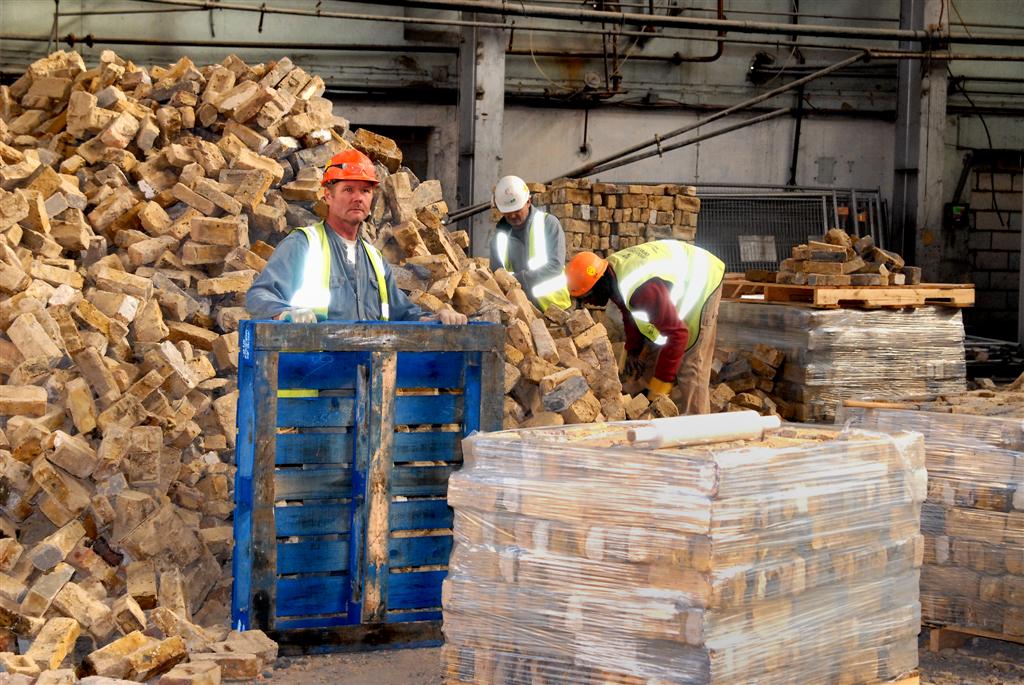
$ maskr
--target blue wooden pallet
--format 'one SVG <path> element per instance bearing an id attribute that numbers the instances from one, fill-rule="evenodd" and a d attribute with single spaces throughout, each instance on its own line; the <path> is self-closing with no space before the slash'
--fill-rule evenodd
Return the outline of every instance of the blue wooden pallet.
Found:
<path id="1" fill-rule="evenodd" d="M 503 406 L 503 328 L 479 322 L 457 327 L 415 323 L 328 323 L 311 325 L 245 320 L 240 325 L 239 381 L 234 570 L 232 621 L 236 629 L 262 628 L 288 651 L 335 651 L 437 643 L 440 639 L 441 589 L 451 548 L 452 512 L 446 501 L 448 476 L 461 464 L 461 439 L 473 431 L 500 430 Z"/>

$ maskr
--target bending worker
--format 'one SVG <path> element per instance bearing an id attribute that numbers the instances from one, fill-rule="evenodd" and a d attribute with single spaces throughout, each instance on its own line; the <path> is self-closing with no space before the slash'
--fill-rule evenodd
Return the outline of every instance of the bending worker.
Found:
<path id="1" fill-rule="evenodd" d="M 275 318 L 301 323 L 313 323 L 319 320 L 408 321 L 431 319 L 396 286 L 390 268 L 379 250 L 362 237 L 362 226 L 369 213 L 374 190 L 378 183 L 374 166 L 370 159 L 357 150 L 349 150 L 333 156 L 321 180 L 328 209 L 327 220 L 295 230 L 281 241 L 246 295 L 246 308 L 254 318 Z M 451 309 L 439 313 L 440 322 L 447 324 L 465 324 L 468 317 Z"/>
<path id="2" fill-rule="evenodd" d="M 505 176 L 498 181 L 493 192 L 494 205 L 503 216 L 497 225 L 490 247 L 490 265 L 493 271 L 501 267 L 516 277 L 533 303 L 543 312 L 551 305 L 567 310 L 572 304 L 566 285 L 564 270 L 565 258 L 565 239 L 562 227 L 557 218 L 532 206 L 529 189 L 524 181 L 516 176 Z"/>
<path id="3" fill-rule="evenodd" d="M 626 361 L 624 370 L 627 377 L 639 377 L 645 368 L 641 356 L 646 340 L 660 349 L 653 375 L 649 380 L 647 392 L 649 397 L 660 394 L 668 395 L 674 381 L 678 383 L 680 411 L 684 414 L 706 414 L 710 412 L 709 382 L 714 349 L 718 311 L 725 268 L 721 260 L 701 248 L 675 240 L 660 240 L 621 250 L 604 259 L 591 252 L 578 253 L 569 263 L 566 270 L 570 293 L 588 304 L 604 306 L 610 298 L 622 313 L 625 332 Z"/>

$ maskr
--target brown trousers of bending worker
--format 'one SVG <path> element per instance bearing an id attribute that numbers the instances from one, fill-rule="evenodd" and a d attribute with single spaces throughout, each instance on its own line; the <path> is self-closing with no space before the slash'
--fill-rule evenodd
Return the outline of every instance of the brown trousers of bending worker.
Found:
<path id="1" fill-rule="evenodd" d="M 720 285 L 703 307 L 698 341 L 684 356 L 677 373 L 677 383 L 670 395 L 683 415 L 702 414 L 710 414 L 710 379 L 717 332 L 717 322 L 722 290 Z"/>

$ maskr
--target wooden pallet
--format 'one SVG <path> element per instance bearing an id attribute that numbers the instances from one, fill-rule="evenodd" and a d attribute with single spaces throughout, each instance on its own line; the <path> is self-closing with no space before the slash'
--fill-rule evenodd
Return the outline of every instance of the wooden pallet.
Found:
<path id="1" fill-rule="evenodd" d="M 973 637 L 981 637 L 1015 643 L 1024 645 L 1024 636 L 1013 636 L 975 628 L 958 626 L 931 627 L 929 638 L 929 647 L 932 652 L 938 652 L 946 648 L 956 648 L 960 647 Z"/>
<path id="2" fill-rule="evenodd" d="M 973 306 L 975 299 L 974 286 L 969 284 L 924 284 L 912 286 L 814 286 L 758 283 L 745 281 L 724 281 L 723 286 L 723 297 L 727 299 L 741 299 L 745 302 L 752 302 L 797 304 L 820 308 L 858 307 L 863 308 L 890 308 L 917 307 L 927 305 L 943 305 L 957 307 Z M 761 295 L 759 299 L 743 298 L 750 295 Z"/>

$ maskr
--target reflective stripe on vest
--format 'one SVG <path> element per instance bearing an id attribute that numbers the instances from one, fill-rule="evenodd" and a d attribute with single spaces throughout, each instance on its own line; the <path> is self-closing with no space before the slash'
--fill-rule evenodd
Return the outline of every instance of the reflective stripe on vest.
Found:
<path id="1" fill-rule="evenodd" d="M 690 332 L 687 349 L 693 348 L 699 338 L 701 313 L 704 304 L 721 284 L 725 269 L 724 264 L 711 253 L 686 243 L 672 240 L 661 240 L 640 245 L 617 252 L 607 257 L 617 276 L 620 294 L 642 334 L 657 345 L 663 345 L 668 341 L 650 321 L 650 313 L 630 307 L 630 299 L 637 289 L 652 278 L 659 278 L 669 284 L 670 296 L 679 317 L 687 326 Z"/>
<path id="2" fill-rule="evenodd" d="M 330 302 L 331 249 L 323 222 L 297 229 L 307 236 L 307 249 L 303 272 L 303 281 L 290 300 L 290 306 L 312 309 L 319 319 L 327 319 Z M 365 240 L 361 240 L 374 272 L 380 299 L 381 321 L 389 321 L 389 299 L 386 284 L 384 261 L 380 252 Z"/>
<path id="3" fill-rule="evenodd" d="M 564 271 L 548 279 L 535 284 L 530 293 L 542 311 L 553 305 L 565 310 L 571 307 L 571 298 L 568 291 L 567 279 Z M 548 263 L 548 249 L 544 227 L 547 214 L 536 209 L 528 231 L 529 253 L 527 263 L 527 271 L 533 271 L 542 267 Z M 499 230 L 496 234 L 496 244 L 499 260 L 510 274 L 515 274 L 508 261 L 509 251 L 509 232 Z"/>

